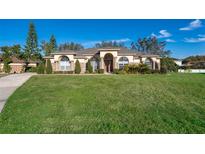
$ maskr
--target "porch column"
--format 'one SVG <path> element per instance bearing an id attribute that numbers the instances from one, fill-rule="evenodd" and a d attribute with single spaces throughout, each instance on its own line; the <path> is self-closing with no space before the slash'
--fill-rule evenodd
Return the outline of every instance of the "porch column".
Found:
<path id="1" fill-rule="evenodd" d="M 70 65 L 71 71 L 74 71 L 74 61 L 71 61 L 71 67 Z"/>
<path id="2" fill-rule="evenodd" d="M 100 59 L 100 69 L 104 69 L 104 60 L 102 56 Z"/>
<path id="3" fill-rule="evenodd" d="M 153 70 L 155 70 L 155 61 L 153 61 Z"/>
<path id="4" fill-rule="evenodd" d="M 117 69 L 117 57 L 114 57 L 113 60 L 113 69 Z"/>
<path id="5" fill-rule="evenodd" d="M 55 66 L 55 71 L 59 71 L 58 61 L 55 62 L 56 68 Z"/>
<path id="6" fill-rule="evenodd" d="M 160 62 L 159 60 L 158 66 L 158 70 L 162 69 L 161 68 Z"/>

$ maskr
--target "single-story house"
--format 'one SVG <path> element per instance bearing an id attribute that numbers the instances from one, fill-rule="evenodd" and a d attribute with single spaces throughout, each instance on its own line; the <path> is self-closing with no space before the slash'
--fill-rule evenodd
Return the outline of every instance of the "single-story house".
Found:
<path id="1" fill-rule="evenodd" d="M 182 66 L 182 59 L 172 58 L 175 63 L 179 66 Z"/>
<path id="2" fill-rule="evenodd" d="M 11 69 L 10 73 L 20 73 L 25 72 L 25 70 L 26 62 L 23 60 L 13 56 L 11 58 L 11 63 L 8 65 L 12 68 Z M 37 67 L 38 62 L 34 61 L 30 61 L 28 64 L 28 67 Z M 3 72 L 3 69 L 4 65 L 2 57 L 0 57 L 0 72 Z"/>
<path id="3" fill-rule="evenodd" d="M 75 63 L 77 59 L 80 63 L 81 67 L 81 73 L 85 73 L 86 71 L 86 63 L 87 63 L 89 59 L 93 68 L 93 71 L 100 69 L 104 70 L 104 72 L 110 73 L 114 71 L 114 69 L 121 69 L 127 64 L 136 64 L 143 63 L 148 65 L 150 69 L 156 70 L 160 70 L 160 59 L 159 55 L 152 55 L 143 53 L 128 49 L 129 48 L 115 48 L 112 47 L 108 48 L 93 48 L 85 49 L 81 51 L 74 51 L 70 50 L 58 51 L 48 56 L 45 56 L 44 59 L 49 60 L 51 61 L 52 67 L 54 72 L 63 71 L 71 71 L 71 72 L 75 70 Z"/>

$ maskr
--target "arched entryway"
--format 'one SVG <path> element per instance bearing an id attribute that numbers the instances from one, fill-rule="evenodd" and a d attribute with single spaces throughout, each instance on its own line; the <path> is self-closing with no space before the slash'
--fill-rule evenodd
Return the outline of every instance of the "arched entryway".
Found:
<path id="1" fill-rule="evenodd" d="M 107 73 L 113 72 L 113 55 L 109 53 L 107 53 L 104 57 L 104 64 L 105 72 L 109 72 Z"/>

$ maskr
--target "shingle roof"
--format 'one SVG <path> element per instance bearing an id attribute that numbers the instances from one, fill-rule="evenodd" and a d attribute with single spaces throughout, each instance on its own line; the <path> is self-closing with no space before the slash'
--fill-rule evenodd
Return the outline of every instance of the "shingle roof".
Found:
<path id="1" fill-rule="evenodd" d="M 25 63 L 25 60 L 23 59 L 18 58 L 14 56 L 12 56 L 11 59 L 12 63 Z M 30 60 L 29 63 L 38 63 L 38 61 Z M 0 62 L 3 62 L 3 60 L 1 56 L 0 57 Z"/>
<path id="2" fill-rule="evenodd" d="M 57 51 L 53 53 L 50 54 L 52 55 L 58 55 L 71 54 L 76 54 L 76 51 L 72 50 L 65 50 L 61 51 Z"/>
<path id="3" fill-rule="evenodd" d="M 138 57 L 139 56 L 146 57 L 148 56 L 159 57 L 158 55 L 154 55 L 148 54 L 143 53 L 136 50 L 132 50 L 127 48 L 121 47 L 122 48 L 114 47 L 107 47 L 103 48 L 90 48 L 79 51 L 68 50 L 60 51 L 50 54 L 53 55 L 57 55 L 72 54 L 76 55 L 78 57 L 82 57 L 86 55 L 94 55 L 100 52 L 101 51 L 117 51 L 119 56 L 134 56 Z"/>

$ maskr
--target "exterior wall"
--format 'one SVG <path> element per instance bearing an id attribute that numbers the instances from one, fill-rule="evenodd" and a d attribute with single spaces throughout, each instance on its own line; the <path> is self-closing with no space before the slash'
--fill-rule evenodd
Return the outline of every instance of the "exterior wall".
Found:
<path id="1" fill-rule="evenodd" d="M 11 68 L 10 74 L 11 73 L 20 73 L 24 72 L 23 68 L 24 70 L 24 64 L 14 63 L 10 63 L 12 64 L 9 64 Z"/>
<path id="2" fill-rule="evenodd" d="M 133 60 L 133 64 L 134 63 L 138 64 L 141 63 L 141 59 L 140 58 L 136 58 L 136 56 Z"/>
<path id="3" fill-rule="evenodd" d="M 0 72 L 3 72 L 3 63 L 0 63 Z"/>
<path id="4" fill-rule="evenodd" d="M 113 57 L 117 57 L 117 51 L 101 51 L 100 53 L 100 57 L 103 57 L 103 59 L 105 55 L 109 53 L 113 55 Z"/>
<path id="5" fill-rule="evenodd" d="M 160 70 L 160 58 L 153 57 L 142 57 L 141 61 L 142 59 L 142 63 L 145 63 L 145 60 L 148 58 L 150 58 L 152 61 L 152 68 L 153 70 L 157 69 Z"/>
<path id="6" fill-rule="evenodd" d="M 104 66 L 104 56 L 109 53 L 113 55 L 113 68 L 115 69 L 119 68 L 118 62 L 121 57 L 127 57 L 130 64 L 134 63 L 137 64 L 142 63 L 140 62 L 145 63 L 145 60 L 150 57 L 140 57 L 128 56 L 118 56 L 118 52 L 116 51 L 100 51 L 100 69 L 105 69 Z M 67 56 L 69 58 L 71 65 L 72 71 L 76 70 L 75 69 L 75 63 L 78 59 L 79 60 L 81 67 L 81 73 L 85 73 L 86 71 L 86 63 L 87 63 L 89 59 L 91 59 L 94 55 L 93 56 L 89 55 L 90 56 L 85 56 L 85 58 L 75 58 L 74 55 L 54 55 L 54 58 L 49 60 L 51 60 L 51 63 L 54 71 L 60 71 L 59 66 L 60 58 L 63 56 Z M 156 57 L 151 57 L 150 58 L 152 61 L 152 69 L 160 69 L 160 58 Z"/>
<path id="7" fill-rule="evenodd" d="M 182 61 L 180 60 L 174 60 L 174 61 L 178 66 L 182 66 Z"/>
<path id="8" fill-rule="evenodd" d="M 21 73 L 25 71 L 24 68 L 25 64 L 23 63 L 11 63 L 8 65 L 12 68 L 11 69 L 10 73 Z M 32 63 L 27 66 L 31 67 L 37 67 L 37 64 L 36 63 Z M 0 72 L 3 72 L 3 68 L 4 64 L 2 62 L 0 65 Z"/>
<path id="9" fill-rule="evenodd" d="M 77 60 L 80 62 L 81 69 L 81 73 L 85 73 L 86 71 L 86 60 L 84 59 L 75 59 L 74 62 L 75 64 Z"/>
<path id="10" fill-rule="evenodd" d="M 74 60 L 74 55 L 54 55 L 54 58 L 49 60 L 51 60 L 52 67 L 54 72 L 55 71 L 60 71 L 60 65 L 59 61 L 60 63 L 60 58 L 63 56 L 65 56 L 69 58 L 70 63 L 71 67 L 70 65 L 71 68 L 70 71 L 74 71 L 74 62 L 75 58 Z"/>
<path id="11" fill-rule="evenodd" d="M 178 72 L 183 73 L 204 73 L 205 75 L 205 69 L 190 69 L 184 70 L 186 69 L 178 69 Z"/>

